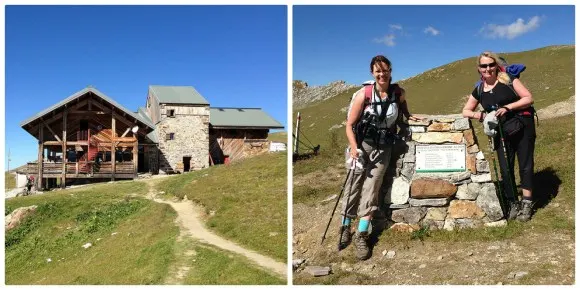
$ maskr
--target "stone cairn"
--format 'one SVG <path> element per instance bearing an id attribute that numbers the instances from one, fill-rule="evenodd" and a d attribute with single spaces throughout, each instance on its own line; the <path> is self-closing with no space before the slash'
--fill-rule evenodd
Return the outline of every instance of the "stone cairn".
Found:
<path id="1" fill-rule="evenodd" d="M 424 120 L 417 122 L 409 121 L 412 137 L 411 141 L 406 142 L 406 146 L 396 146 L 394 151 L 395 157 L 385 177 L 385 185 L 393 186 L 383 186 L 384 202 L 387 208 L 387 217 L 395 223 L 391 228 L 395 230 L 414 231 L 427 226 L 430 230 L 437 229 L 452 230 L 458 228 L 474 228 L 484 226 L 501 226 L 506 224 L 491 176 L 489 163 L 481 152 L 470 120 L 459 115 L 429 116 L 423 115 Z M 461 172 L 428 173 L 416 172 L 416 145 L 465 144 L 466 148 L 465 152 L 466 156 L 465 170 Z"/>

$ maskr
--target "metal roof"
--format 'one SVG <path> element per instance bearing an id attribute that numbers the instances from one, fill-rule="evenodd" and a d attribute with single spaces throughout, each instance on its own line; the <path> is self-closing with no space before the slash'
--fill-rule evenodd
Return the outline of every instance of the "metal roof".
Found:
<path id="1" fill-rule="evenodd" d="M 143 123 L 152 129 L 156 129 L 154 125 L 150 119 L 146 119 L 141 116 L 137 113 L 135 113 L 127 109 L 103 93 L 99 91 L 93 87 L 88 87 L 84 89 L 77 92 L 63 100 L 45 109 L 31 117 L 21 122 L 19 126 L 23 127 L 39 118 L 40 118 L 63 106 L 88 93 L 92 93 L 111 104 L 117 108 Z"/>
<path id="2" fill-rule="evenodd" d="M 152 95 L 156 97 L 159 103 L 172 104 L 194 104 L 209 105 L 209 102 L 198 92 L 191 86 L 166 86 L 150 85 L 149 90 Z"/>
<path id="3" fill-rule="evenodd" d="M 143 107 L 139 107 L 138 110 L 137 114 L 152 124 L 152 121 L 147 113 L 145 108 Z M 148 138 L 154 143 L 159 143 L 157 135 L 157 129 L 154 130 L 145 136 Z"/>
<path id="4" fill-rule="evenodd" d="M 269 115 L 260 108 L 210 108 L 210 124 L 214 127 L 249 127 L 264 128 L 281 129 L 285 127 Z"/>

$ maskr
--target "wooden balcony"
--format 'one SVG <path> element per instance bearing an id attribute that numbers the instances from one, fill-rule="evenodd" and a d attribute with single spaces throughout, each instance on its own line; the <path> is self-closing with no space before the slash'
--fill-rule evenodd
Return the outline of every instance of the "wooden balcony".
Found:
<path id="1" fill-rule="evenodd" d="M 111 162 L 102 162 L 98 164 L 94 162 L 67 162 L 66 167 L 66 178 L 112 178 L 113 176 L 116 178 L 136 178 L 135 168 L 133 162 L 117 162 L 115 173 L 112 169 L 113 165 Z M 63 166 L 62 162 L 43 162 L 43 169 L 42 178 L 58 178 L 62 177 L 62 172 Z M 27 173 L 31 175 L 38 175 L 38 163 L 27 163 Z"/>

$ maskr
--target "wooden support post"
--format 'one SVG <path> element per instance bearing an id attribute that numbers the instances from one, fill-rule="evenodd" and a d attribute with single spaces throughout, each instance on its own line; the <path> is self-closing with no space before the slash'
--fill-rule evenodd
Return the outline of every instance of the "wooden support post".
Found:
<path id="1" fill-rule="evenodd" d="M 122 135 L 121 138 L 127 137 L 126 136 L 131 129 L 131 127 L 129 127 L 129 129 L 128 127 Z M 132 135 L 137 136 L 135 134 Z"/>
<path id="2" fill-rule="evenodd" d="M 111 148 L 111 155 L 112 171 L 112 175 L 111 180 L 113 181 L 115 180 L 116 164 L 116 140 L 117 136 L 116 131 L 116 125 L 115 114 L 113 110 L 112 114 L 111 125 L 111 133 L 112 137 Z"/>
<path id="3" fill-rule="evenodd" d="M 37 190 L 42 190 L 43 180 L 43 153 L 44 149 L 43 142 L 43 126 L 39 126 L 38 141 L 39 139 L 38 150 L 38 161 L 37 159 L 38 164 L 37 169 L 38 169 L 37 182 Z"/>
<path id="4" fill-rule="evenodd" d="M 65 107 L 65 110 L 63 114 L 63 118 L 62 145 L 62 150 L 63 154 L 62 159 L 62 167 L 61 184 L 61 188 L 65 188 L 66 186 L 66 164 L 68 160 L 67 151 L 66 152 L 67 146 L 66 148 L 67 142 L 67 110 Z"/>
<path id="5" fill-rule="evenodd" d="M 135 178 L 137 177 L 138 165 L 138 140 L 137 133 L 133 133 L 133 137 L 135 138 L 133 149 L 133 162 Z"/>

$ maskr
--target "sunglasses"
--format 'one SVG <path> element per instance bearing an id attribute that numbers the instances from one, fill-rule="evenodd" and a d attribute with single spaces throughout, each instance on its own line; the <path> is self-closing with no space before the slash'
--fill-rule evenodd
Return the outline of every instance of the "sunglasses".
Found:
<path id="1" fill-rule="evenodd" d="M 496 64 L 494 61 L 493 63 L 485 64 L 479 64 L 479 67 L 484 69 L 490 67 L 488 68 L 492 68 L 496 66 Z"/>

